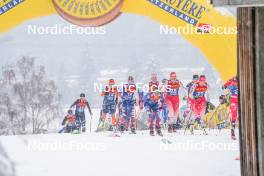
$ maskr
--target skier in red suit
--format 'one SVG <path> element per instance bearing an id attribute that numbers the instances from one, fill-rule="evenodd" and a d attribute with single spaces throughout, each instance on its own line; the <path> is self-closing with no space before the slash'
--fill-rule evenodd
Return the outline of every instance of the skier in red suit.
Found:
<path id="1" fill-rule="evenodd" d="M 224 89 L 228 90 L 228 94 L 230 102 L 231 121 L 232 128 L 231 129 L 231 138 L 235 140 L 236 139 L 235 134 L 235 130 L 236 122 L 238 118 L 238 82 L 237 77 L 235 77 L 229 80 L 224 84 L 223 89 Z"/>
<path id="2" fill-rule="evenodd" d="M 169 112 L 168 131 L 169 133 L 176 132 L 176 127 L 177 121 L 179 117 L 179 109 L 180 103 L 179 92 L 180 88 L 183 88 L 183 84 L 177 79 L 177 76 L 175 72 L 171 72 L 173 73 L 170 73 L 170 78 L 168 81 L 167 85 L 167 89 L 165 98 L 167 106 Z"/>
<path id="3" fill-rule="evenodd" d="M 192 103 L 191 108 L 193 115 L 193 121 L 191 124 L 191 131 L 193 131 L 193 125 L 194 121 L 197 121 L 200 126 L 203 130 L 204 134 L 207 134 L 205 130 L 206 126 L 205 121 L 206 103 L 209 98 L 208 93 L 208 82 L 207 84 L 205 75 L 201 75 L 199 78 L 199 80 L 195 82 L 192 86 L 190 94 L 190 98 L 192 99 Z M 207 98 L 206 96 L 207 94 Z"/>

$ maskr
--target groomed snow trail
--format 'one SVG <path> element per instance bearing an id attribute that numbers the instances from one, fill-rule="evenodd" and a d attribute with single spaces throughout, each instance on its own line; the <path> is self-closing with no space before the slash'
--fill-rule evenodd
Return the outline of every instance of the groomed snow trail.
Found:
<path id="1" fill-rule="evenodd" d="M 56 134 L 38 135 L 16 136 L 1 136 L 0 140 L 10 156 L 16 164 L 17 176 L 76 176 L 80 175 L 84 176 L 104 176 L 108 175 L 123 176 L 145 176 L 149 175 L 156 176 L 168 175 L 189 176 L 240 176 L 240 163 L 234 159 L 239 155 L 239 146 L 238 141 L 231 141 L 229 134 L 229 130 L 224 130 L 219 135 L 218 131 L 210 131 L 208 136 L 200 135 L 202 131 L 196 131 L 196 135 L 183 134 L 182 130 L 175 134 L 164 133 L 164 140 L 158 136 L 150 137 L 147 131 L 138 132 L 136 135 L 126 133 L 118 137 L 109 137 L 111 132 L 76 134 Z M 161 141 L 171 141 L 171 144 L 165 144 Z"/>

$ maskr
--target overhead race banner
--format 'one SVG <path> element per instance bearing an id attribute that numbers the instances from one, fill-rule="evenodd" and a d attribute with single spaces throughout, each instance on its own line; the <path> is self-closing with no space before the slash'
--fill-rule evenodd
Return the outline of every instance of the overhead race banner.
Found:
<path id="1" fill-rule="evenodd" d="M 71 23 L 81 26 L 96 26 L 107 25 L 124 13 L 130 13 L 145 16 L 165 26 L 163 30 L 173 29 L 177 29 L 178 33 L 181 35 L 193 45 L 200 49 L 211 64 L 217 69 L 223 80 L 229 79 L 237 74 L 237 66 L 236 39 L 237 35 L 236 28 L 236 18 L 231 15 L 222 13 L 209 4 L 207 0 L 77 0 L 0 0 L 0 35 L 7 32 L 13 28 L 29 20 L 45 16 L 58 14 L 63 18 Z"/>

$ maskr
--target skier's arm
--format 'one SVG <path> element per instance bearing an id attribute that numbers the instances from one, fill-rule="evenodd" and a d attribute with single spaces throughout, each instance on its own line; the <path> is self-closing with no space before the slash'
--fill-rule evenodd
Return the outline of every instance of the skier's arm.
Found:
<path id="1" fill-rule="evenodd" d="M 149 98 L 149 93 L 147 94 L 143 97 L 144 101 L 143 100 L 145 109 L 147 112 L 149 109 L 149 103 L 148 105 Z"/>
<path id="2" fill-rule="evenodd" d="M 106 94 L 105 90 L 104 92 L 103 90 L 100 95 L 103 96 L 107 95 Z"/>
<path id="3" fill-rule="evenodd" d="M 228 80 L 222 87 L 222 89 L 226 89 L 229 85 L 230 87 L 231 81 L 232 80 Z"/>
<path id="4" fill-rule="evenodd" d="M 63 120 L 61 125 L 64 126 L 65 125 L 67 120 L 67 116 L 65 116 Z"/>
<path id="5" fill-rule="evenodd" d="M 71 109 L 72 107 L 73 109 L 74 105 L 75 107 L 78 101 L 77 99 L 70 107 Z"/>
<path id="6" fill-rule="evenodd" d="M 195 84 L 193 84 L 190 88 L 189 97 L 191 98 L 195 98 L 193 96 L 197 85 Z"/>
<path id="7" fill-rule="evenodd" d="M 86 105 L 91 116 L 94 114 L 92 112 L 89 104 L 87 100 Z"/>
<path id="8" fill-rule="evenodd" d="M 101 96 L 105 96 L 109 93 L 105 91 L 108 89 L 106 87 L 105 90 L 104 88 L 100 94 Z"/>

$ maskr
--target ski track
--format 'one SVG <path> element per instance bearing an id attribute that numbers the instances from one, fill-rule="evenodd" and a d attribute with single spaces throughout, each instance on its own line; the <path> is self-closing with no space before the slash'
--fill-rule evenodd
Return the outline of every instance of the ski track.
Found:
<path id="1" fill-rule="evenodd" d="M 217 131 L 210 131 L 208 136 L 200 135 L 202 131 L 195 131 L 195 135 L 186 134 L 182 131 L 178 131 L 177 134 L 171 134 L 165 133 L 163 138 L 172 142 L 172 144 L 165 144 L 161 142 L 162 137 L 156 136 L 153 137 L 149 136 L 148 131 L 138 131 L 136 135 L 126 133 L 121 135 L 121 137 L 109 137 L 111 132 L 76 134 L 56 134 L 38 135 L 16 136 L 1 136 L 0 140 L 7 151 L 11 158 L 16 163 L 17 176 L 57 176 L 61 175 L 65 176 L 80 175 L 103 176 L 108 175 L 125 176 L 133 176 L 137 175 L 142 176 L 150 175 L 155 176 L 167 175 L 190 176 L 240 176 L 240 162 L 234 159 L 240 154 L 238 149 L 239 143 L 230 139 L 229 130 L 225 130 L 220 133 Z M 172 148 L 181 143 L 186 144 L 187 142 L 198 144 L 205 142 L 212 144 L 229 144 L 238 148 L 227 151 L 219 150 L 210 150 L 208 147 L 202 150 L 183 148 Z M 45 149 L 41 148 L 37 149 L 32 146 L 47 144 L 55 144 L 68 144 L 72 143 L 80 145 L 87 144 L 88 148 L 79 150 L 75 148 L 71 150 L 54 148 Z M 93 149 L 95 145 L 100 146 L 98 150 Z M 161 147 L 172 147 L 170 151 Z"/>

